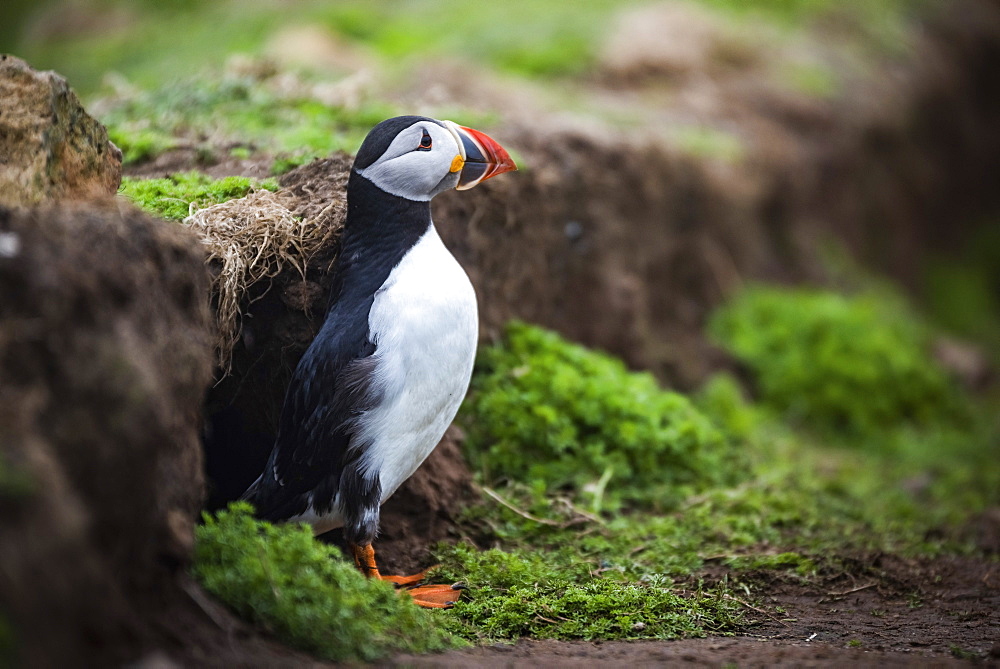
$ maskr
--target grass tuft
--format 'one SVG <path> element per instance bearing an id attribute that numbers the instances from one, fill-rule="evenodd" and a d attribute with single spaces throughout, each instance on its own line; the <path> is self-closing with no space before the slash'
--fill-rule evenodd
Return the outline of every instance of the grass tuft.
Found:
<path id="1" fill-rule="evenodd" d="M 408 596 L 397 594 L 391 584 L 367 578 L 342 558 L 338 549 L 316 541 L 310 528 L 300 525 L 277 526 L 254 519 L 250 505 L 236 502 L 214 516 L 205 514 L 203 526 L 197 528 L 194 573 L 206 589 L 241 617 L 259 625 L 286 643 L 334 661 L 374 661 L 394 651 L 425 652 L 451 647 L 456 643 L 440 626 L 435 616 L 419 609 Z"/>

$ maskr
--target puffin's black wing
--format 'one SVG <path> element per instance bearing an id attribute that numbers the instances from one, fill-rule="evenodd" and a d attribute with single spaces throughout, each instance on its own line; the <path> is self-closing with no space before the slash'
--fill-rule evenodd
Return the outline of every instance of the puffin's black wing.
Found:
<path id="1" fill-rule="evenodd" d="M 360 414 L 377 404 L 378 397 L 371 382 L 375 364 L 375 344 L 368 340 L 368 316 L 372 302 L 371 298 L 346 311 L 342 305 L 334 305 L 323 327 L 297 366 L 286 394 L 275 444 L 263 474 L 242 497 L 253 503 L 260 518 L 273 521 L 285 520 L 305 512 L 311 505 L 318 514 L 329 511 L 345 470 L 356 464 L 362 449 L 351 449 L 350 445 Z"/>

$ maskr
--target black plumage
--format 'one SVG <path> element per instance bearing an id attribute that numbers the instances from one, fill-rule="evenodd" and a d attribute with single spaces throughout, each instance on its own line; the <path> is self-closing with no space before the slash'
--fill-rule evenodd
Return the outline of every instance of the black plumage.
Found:
<path id="1" fill-rule="evenodd" d="M 331 511 L 337 492 L 341 493 L 347 541 L 362 545 L 371 542 L 377 532 L 381 490 L 377 478 L 365 480 L 358 471 L 363 444 L 351 444 L 356 417 L 379 401 L 371 382 L 371 357 L 376 349 L 369 337 L 369 314 L 376 294 L 395 266 L 431 225 L 430 203 L 414 201 L 387 194 L 352 169 L 347 188 L 348 209 L 331 294 L 331 304 L 322 327 L 295 370 L 284 401 L 276 442 L 262 476 L 243 494 L 264 520 L 281 521 L 300 515 L 310 507 L 319 514 Z M 377 159 L 394 134 L 380 133 L 370 151 L 367 141 L 354 163 L 357 169 Z M 408 125 L 422 117 L 403 117 Z"/>

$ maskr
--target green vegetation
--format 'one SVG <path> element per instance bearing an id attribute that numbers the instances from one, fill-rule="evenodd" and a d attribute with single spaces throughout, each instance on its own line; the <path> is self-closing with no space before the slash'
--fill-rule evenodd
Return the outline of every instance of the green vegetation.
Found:
<path id="1" fill-rule="evenodd" d="M 178 145 L 177 139 L 160 131 L 137 128 L 129 131 L 119 127 L 108 127 L 109 139 L 123 152 L 123 165 L 128 165 L 148 161 Z"/>
<path id="2" fill-rule="evenodd" d="M 779 72 L 779 77 L 794 90 L 816 98 L 825 99 L 832 99 L 840 90 L 840 82 L 835 71 L 827 65 L 816 63 L 797 63 L 791 62 L 783 66 Z"/>
<path id="3" fill-rule="evenodd" d="M 796 25 L 829 15 L 852 16 L 869 23 L 882 24 L 908 16 L 928 2 L 928 0 L 882 0 L 876 4 L 862 0 L 759 0 L 749 3 L 744 0 L 698 0 L 701 4 L 733 14 L 750 14 L 787 24 Z"/>
<path id="4" fill-rule="evenodd" d="M 486 482 L 502 478 L 528 483 L 540 492 L 571 491 L 574 497 L 586 492 L 594 510 L 619 508 L 624 502 L 657 508 L 668 506 L 704 484 L 721 480 L 724 469 L 720 466 L 729 453 L 724 435 L 680 394 L 662 390 L 650 373 L 629 373 L 621 361 L 569 343 L 553 333 L 522 323 L 511 323 L 501 344 L 484 350 L 477 363 L 477 371 L 461 419 L 467 431 L 467 456 Z"/>
<path id="5" fill-rule="evenodd" d="M 940 257 L 929 265 L 925 279 L 925 292 L 930 313 L 936 322 L 951 332 L 983 342 L 1000 342 L 1000 296 L 996 288 L 1000 283 L 1000 216 L 996 215 L 981 222 L 979 229 L 970 235 L 964 249 L 948 257 Z M 994 360 L 1000 364 L 1000 350 L 993 350 Z"/>
<path id="6" fill-rule="evenodd" d="M 250 505 L 237 502 L 215 516 L 205 515 L 205 524 L 198 528 L 194 572 L 206 589 L 242 617 L 260 625 L 285 642 L 334 661 L 373 661 L 393 651 L 423 652 L 447 648 L 455 643 L 428 612 L 420 610 L 408 597 L 399 595 L 390 584 L 365 578 L 355 567 L 342 559 L 338 549 L 315 541 L 310 528 L 298 525 L 275 526 L 253 519 Z"/>
<path id="7" fill-rule="evenodd" d="M 173 175 L 167 178 L 149 179 L 123 178 L 121 192 L 139 207 L 154 215 L 171 220 L 179 220 L 188 216 L 193 205 L 196 209 L 246 196 L 251 189 L 277 190 L 278 186 L 274 180 L 257 181 L 246 177 L 226 177 L 216 181 L 201 173 L 193 171 Z"/>
<path id="8" fill-rule="evenodd" d="M 681 149 L 692 156 L 723 161 L 727 163 L 738 163 L 745 156 L 745 146 L 739 137 L 734 134 L 702 126 L 688 126 L 678 128 L 673 134 L 674 140 Z"/>
<path id="9" fill-rule="evenodd" d="M 339 34 L 373 47 L 384 56 L 395 58 L 411 55 L 450 55 L 491 65 L 499 69 L 530 76 L 577 75 L 586 71 L 593 63 L 603 30 L 612 11 L 623 4 L 620 0 L 599 0 L 577 5 L 541 5 L 531 0 L 513 0 L 502 5 L 425 0 L 404 3 L 383 0 L 361 4 L 340 3 L 327 10 L 321 18 Z M 511 17 L 519 17 L 516 30 L 511 29 Z"/>
<path id="10" fill-rule="evenodd" d="M 509 553 L 498 550 L 479 551 L 463 544 L 442 550 L 442 557 L 449 566 L 438 570 L 436 577 L 446 580 L 462 578 L 470 587 L 470 596 L 457 604 L 450 617 L 452 631 L 471 639 L 515 639 L 522 636 L 561 639 L 662 639 L 732 633 L 739 621 L 738 605 L 728 594 L 725 585 L 704 589 L 700 585 L 692 592 L 681 595 L 670 579 L 654 576 L 638 581 L 625 581 L 592 575 L 584 563 L 553 568 L 547 556 L 520 551 Z"/>
<path id="11" fill-rule="evenodd" d="M 973 650 L 967 650 L 956 644 L 951 644 L 949 648 L 951 655 L 956 658 L 962 660 L 977 660 L 982 658 L 982 654 Z"/>
<path id="12" fill-rule="evenodd" d="M 929 426 L 961 414 L 959 398 L 946 376 L 929 358 L 929 332 L 899 298 L 876 292 L 850 297 L 808 288 L 789 289 L 758 287 L 746 291 L 714 317 L 710 328 L 720 343 L 754 372 L 762 401 L 789 419 L 810 426 L 858 436 L 872 435 L 903 423 Z"/>
<path id="13" fill-rule="evenodd" d="M 399 112 L 393 106 L 379 102 L 366 102 L 357 107 L 319 101 L 312 93 L 313 80 L 299 79 L 292 86 L 287 78 L 279 83 L 271 79 L 269 74 L 217 74 L 158 83 L 149 91 L 126 89 L 102 101 L 99 116 L 108 127 L 111 138 L 123 151 L 125 163 L 143 162 L 175 146 L 194 148 L 210 160 L 222 146 L 231 155 L 235 152 L 246 156 L 258 151 L 281 155 L 283 160 L 301 162 L 339 150 L 354 152 L 373 125 Z"/>
<path id="14" fill-rule="evenodd" d="M 387 66 L 409 57 L 456 59 L 531 77 L 576 76 L 589 72 L 616 12 L 631 6 L 629 0 L 596 0 L 572 5 L 515 0 L 500 5 L 443 0 L 352 0 L 334 3 L 306 0 L 297 3 L 293 14 L 277 3 L 257 3 L 123 2 L 100 2 L 94 12 L 108 22 L 126 21 L 129 29 L 73 32 L 53 31 L 52 35 L 22 34 L 19 41 L 13 28 L 3 26 L 8 42 L 3 48 L 28 59 L 37 67 L 58 69 L 85 95 L 98 91 L 105 72 L 118 72 L 142 87 L 153 88 L 182 72 L 195 72 L 204 67 L 220 67 L 232 53 L 260 54 L 275 32 L 292 25 L 316 24 L 328 28 L 339 38 L 377 53 Z M 825 0 L 696 0 L 703 5 L 737 21 L 751 18 L 787 29 L 801 29 L 831 16 L 879 43 L 902 44 L 901 26 L 931 0 L 882 0 L 878 2 Z"/>

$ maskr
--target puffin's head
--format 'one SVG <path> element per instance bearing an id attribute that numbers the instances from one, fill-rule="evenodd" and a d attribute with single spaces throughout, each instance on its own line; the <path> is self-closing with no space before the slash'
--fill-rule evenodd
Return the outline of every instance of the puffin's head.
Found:
<path id="1" fill-rule="evenodd" d="M 419 116 L 400 116 L 381 122 L 370 131 L 359 150 L 354 163 L 354 171 L 387 193 L 415 201 L 428 201 L 440 192 L 453 188 L 460 190 L 468 189 L 493 176 L 516 169 L 514 162 L 503 148 L 486 134 L 452 123 Z"/>

